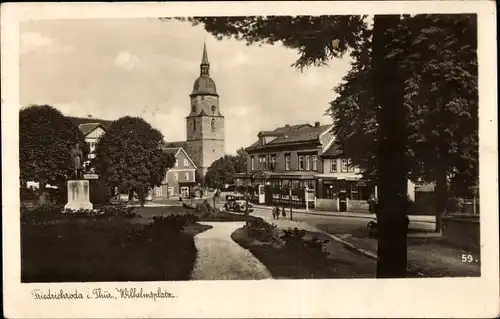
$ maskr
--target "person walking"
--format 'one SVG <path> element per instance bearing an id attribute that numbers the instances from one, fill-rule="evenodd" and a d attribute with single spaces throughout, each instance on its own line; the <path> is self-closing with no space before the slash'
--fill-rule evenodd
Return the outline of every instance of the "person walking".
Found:
<path id="1" fill-rule="evenodd" d="M 284 206 L 282 209 L 282 215 L 283 219 L 286 219 L 286 211 Z"/>

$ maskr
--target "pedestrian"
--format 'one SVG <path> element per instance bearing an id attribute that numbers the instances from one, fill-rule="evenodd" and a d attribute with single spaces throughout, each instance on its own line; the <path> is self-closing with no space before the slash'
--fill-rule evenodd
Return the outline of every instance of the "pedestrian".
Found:
<path id="1" fill-rule="evenodd" d="M 282 215 L 283 219 L 286 219 L 286 211 L 284 206 L 282 209 Z"/>
<path id="2" fill-rule="evenodd" d="M 275 206 L 274 208 L 273 206 L 273 218 L 275 219 L 279 219 L 280 211 L 279 207 Z"/>

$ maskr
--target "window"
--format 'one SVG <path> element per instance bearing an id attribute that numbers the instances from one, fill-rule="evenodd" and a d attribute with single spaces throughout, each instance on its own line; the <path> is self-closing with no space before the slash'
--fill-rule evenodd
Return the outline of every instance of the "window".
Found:
<path id="1" fill-rule="evenodd" d="M 302 155 L 298 157 L 298 169 L 300 170 L 304 170 L 304 155 L 303 157 Z"/>
<path id="2" fill-rule="evenodd" d="M 162 196 L 162 187 L 155 187 L 155 196 L 160 197 Z"/>
<path id="3" fill-rule="evenodd" d="M 176 172 L 174 172 L 174 176 L 172 177 L 174 177 L 174 181 L 178 181 L 178 173 Z"/>
<path id="4" fill-rule="evenodd" d="M 215 131 L 215 119 L 212 119 L 211 122 L 211 127 L 212 131 Z"/>
<path id="5" fill-rule="evenodd" d="M 317 157 L 318 156 L 314 155 L 312 157 L 312 170 L 315 171 L 317 170 Z"/>
<path id="6" fill-rule="evenodd" d="M 330 160 L 331 162 L 331 167 L 330 171 L 333 172 L 337 172 L 337 159 L 332 159 Z"/>
<path id="7" fill-rule="evenodd" d="M 266 163 L 267 161 L 265 155 L 264 157 L 263 155 L 262 160 L 263 165 L 262 163 L 262 169 L 266 169 L 267 167 Z"/>
<path id="8" fill-rule="evenodd" d="M 189 187 L 181 187 L 181 197 L 186 198 L 190 197 L 189 196 Z"/>
<path id="9" fill-rule="evenodd" d="M 305 181 L 305 185 L 306 185 L 308 189 L 315 189 L 315 181 L 313 180 L 307 180 L 309 181 Z"/>
<path id="10" fill-rule="evenodd" d="M 347 172 L 348 170 L 348 160 L 346 159 L 341 159 L 341 172 Z"/>
<path id="11" fill-rule="evenodd" d="M 185 180 L 189 180 L 190 179 L 190 175 L 189 172 L 185 172 L 184 180 L 185 178 Z"/>
<path id="12" fill-rule="evenodd" d="M 290 155 L 285 155 L 285 170 L 289 170 L 291 169 L 290 166 Z"/>
<path id="13" fill-rule="evenodd" d="M 216 109 L 216 106 L 214 105 L 212 105 L 211 108 L 212 113 L 215 113 Z"/>
<path id="14" fill-rule="evenodd" d="M 178 159 L 176 159 L 175 163 L 175 167 L 178 167 L 179 165 Z"/>
<path id="15" fill-rule="evenodd" d="M 168 196 L 170 196 L 174 195 L 174 188 L 172 187 L 168 187 Z"/>
<path id="16" fill-rule="evenodd" d="M 184 166 L 189 166 L 189 163 L 187 159 L 184 159 Z"/>
<path id="17" fill-rule="evenodd" d="M 196 119 L 193 119 L 193 131 L 196 131 Z"/>
<path id="18" fill-rule="evenodd" d="M 254 158 L 252 155 L 250 159 L 251 165 L 251 169 L 252 171 L 255 170 L 255 165 Z"/>
<path id="19" fill-rule="evenodd" d="M 274 155 L 271 155 L 271 169 L 274 170 L 276 169 L 276 155 L 272 154 Z"/>
<path id="20" fill-rule="evenodd" d="M 310 170 L 311 168 L 311 164 L 310 166 L 311 162 L 310 164 L 311 157 L 310 155 L 306 155 L 306 170 Z"/>

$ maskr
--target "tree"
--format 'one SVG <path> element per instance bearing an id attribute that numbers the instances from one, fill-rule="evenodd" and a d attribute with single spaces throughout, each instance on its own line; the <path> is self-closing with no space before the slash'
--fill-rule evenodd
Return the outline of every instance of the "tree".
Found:
<path id="1" fill-rule="evenodd" d="M 456 188 L 457 182 L 465 188 L 475 185 L 478 175 L 478 117 L 477 48 L 477 15 L 418 15 L 411 20 L 410 29 L 414 35 L 411 45 L 412 52 L 404 62 L 413 72 L 406 82 L 407 86 L 406 102 L 413 116 L 410 126 L 412 130 L 410 137 L 410 146 L 419 162 L 416 174 L 422 181 L 436 181 L 436 210 L 437 214 L 436 231 L 441 230 L 441 216 L 445 209 L 451 180 Z"/>
<path id="2" fill-rule="evenodd" d="M 19 115 L 19 148 L 20 180 L 22 185 L 29 181 L 39 182 L 40 194 L 45 193 L 45 188 L 47 184 L 53 185 L 61 188 L 65 188 L 65 182 L 72 173 L 71 166 L 71 149 L 76 142 L 80 142 L 82 146 L 86 145 L 83 134 L 72 122 L 59 111 L 53 107 L 48 105 L 31 105 L 20 110 Z M 85 158 L 87 154 L 88 150 L 85 146 L 83 149 Z"/>
<path id="3" fill-rule="evenodd" d="M 409 167 L 409 176 L 413 181 L 436 182 L 438 193 L 436 206 L 437 218 L 436 229 L 440 230 L 440 219 L 447 197 L 447 179 L 449 178 L 455 193 L 465 194 L 477 181 L 478 171 L 477 124 L 478 126 L 477 89 L 476 23 L 474 15 L 418 15 L 404 19 L 397 35 L 398 42 L 405 43 L 404 50 L 395 47 L 390 54 L 394 57 L 400 55 L 400 63 L 406 71 L 405 102 L 408 113 L 408 140 L 407 159 Z M 368 49 L 363 48 L 352 54 L 354 61 L 351 69 L 342 82 L 335 90 L 338 95 L 327 112 L 334 118 L 334 131 L 345 154 L 353 159 L 353 163 L 366 170 L 368 177 L 374 177 L 374 162 L 377 145 L 376 131 L 378 123 L 373 119 L 376 109 L 373 97 L 372 87 L 364 85 L 373 77 Z"/>
<path id="4" fill-rule="evenodd" d="M 407 249 L 406 245 L 407 229 L 406 218 L 407 208 L 407 180 L 410 170 L 409 157 L 413 155 L 409 152 L 410 134 L 411 130 L 408 123 L 412 115 L 405 104 L 405 87 L 407 81 L 412 75 L 405 61 L 411 60 L 412 52 L 408 49 L 412 38 L 408 36 L 413 30 L 407 26 L 412 17 L 395 15 L 374 15 L 373 32 L 370 44 L 370 63 L 371 75 L 367 84 L 373 91 L 373 110 L 366 110 L 375 116 L 376 121 L 370 129 L 375 139 L 373 158 L 365 157 L 365 161 L 370 161 L 375 164 L 374 172 L 379 189 L 379 235 L 377 277 L 405 277 L 407 265 Z M 298 51 L 299 57 L 293 66 L 300 69 L 312 65 L 324 65 L 329 59 L 343 56 L 350 49 L 357 51 L 369 37 L 370 33 L 364 16 L 263 16 L 259 17 L 199 17 L 187 19 L 194 24 L 202 24 L 206 30 L 220 39 L 227 37 L 245 41 L 249 44 L 269 44 L 280 43 L 284 46 Z"/>
<path id="5" fill-rule="evenodd" d="M 146 122 L 142 118 L 126 116 L 114 121 L 106 132 L 98 140 L 95 152 L 96 156 L 95 161 L 96 172 L 104 179 L 109 186 L 125 190 L 131 194 L 136 191 L 142 206 L 148 191 L 155 186 L 160 186 L 168 169 L 173 167 L 175 163 L 174 155 L 165 153 L 161 147 L 163 143 L 163 135 Z"/>
<path id="6" fill-rule="evenodd" d="M 196 170 L 195 173 L 195 180 L 200 186 L 204 186 L 205 182 L 205 178 L 204 177 L 200 171 L 201 170 Z"/>
<path id="7" fill-rule="evenodd" d="M 232 184 L 235 172 L 235 168 L 237 161 L 237 157 L 230 155 L 225 155 L 212 163 L 210 167 L 209 167 L 205 176 L 205 180 L 208 186 L 214 188 L 222 188 L 226 184 Z"/>
<path id="8" fill-rule="evenodd" d="M 235 158 L 235 160 L 234 169 L 236 173 L 243 173 L 247 171 L 247 156 L 248 154 L 244 147 L 242 147 L 237 150 L 237 154 Z"/>

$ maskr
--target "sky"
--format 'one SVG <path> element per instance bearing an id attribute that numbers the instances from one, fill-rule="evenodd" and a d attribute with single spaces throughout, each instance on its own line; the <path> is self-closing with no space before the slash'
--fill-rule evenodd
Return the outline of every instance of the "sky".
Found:
<path id="1" fill-rule="evenodd" d="M 328 66 L 307 68 L 302 72 L 290 66 L 299 57 L 297 52 L 279 45 L 248 46 L 243 42 L 235 40 L 217 40 L 200 26 L 193 27 L 189 22 L 163 21 L 151 18 L 128 19 L 34 20 L 22 23 L 20 27 L 20 107 L 32 104 L 50 104 L 69 116 L 91 116 L 97 118 L 114 120 L 126 115 L 140 116 L 162 132 L 166 141 L 180 141 L 186 138 L 185 118 L 190 110 L 189 96 L 195 79 L 199 76 L 199 66 L 205 40 L 211 66 L 210 73 L 216 83 L 220 101 L 220 109 L 225 118 L 226 153 L 234 155 L 238 148 L 248 146 L 254 142 L 259 131 L 270 130 L 286 124 L 312 123 L 330 124 L 333 120 L 324 114 L 334 96 L 333 89 L 347 72 L 350 66 L 349 58 L 331 60 Z"/>

